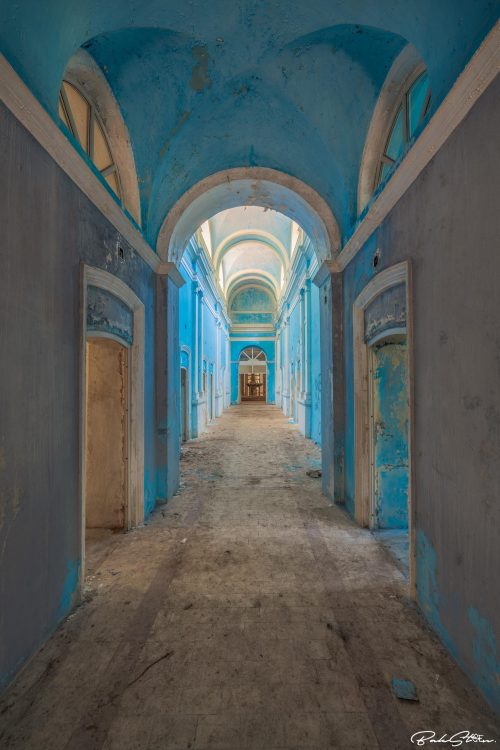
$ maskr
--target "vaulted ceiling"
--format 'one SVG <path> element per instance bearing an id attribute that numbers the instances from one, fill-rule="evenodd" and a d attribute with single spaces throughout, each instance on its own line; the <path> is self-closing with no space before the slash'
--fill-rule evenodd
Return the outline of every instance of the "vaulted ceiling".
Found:
<path id="1" fill-rule="evenodd" d="M 139 181 L 143 232 L 154 247 L 165 215 L 185 191 L 207 176 L 232 167 L 253 166 L 271 167 L 295 176 L 314 188 L 329 204 L 345 237 L 357 217 L 356 193 L 361 156 L 375 102 L 391 64 L 406 44 L 413 43 L 428 69 L 435 110 L 470 57 L 499 15 L 499 0 L 310 0 L 306 3 L 283 0 L 190 0 L 105 0 L 20 0 L 0 3 L 0 40 L 2 51 L 58 123 L 57 95 L 68 60 L 83 45 L 105 74 L 120 107 L 130 135 Z M 229 251 L 225 262 L 230 274 L 237 267 L 236 254 Z"/>
<path id="2" fill-rule="evenodd" d="M 206 246 L 213 261 L 215 272 L 229 305 L 233 297 L 244 288 L 259 290 L 266 293 L 275 308 L 282 292 L 285 278 L 291 263 L 293 249 L 297 242 L 299 231 L 297 224 L 281 213 L 254 206 L 246 206 L 221 211 L 202 225 L 201 232 Z"/>

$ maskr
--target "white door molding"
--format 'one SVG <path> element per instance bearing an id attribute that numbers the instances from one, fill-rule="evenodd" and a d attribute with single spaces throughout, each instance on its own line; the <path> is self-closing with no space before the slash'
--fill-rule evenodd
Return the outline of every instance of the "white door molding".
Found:
<path id="1" fill-rule="evenodd" d="M 406 328 L 408 359 L 408 378 L 409 426 L 408 443 L 409 465 L 408 515 L 409 525 L 410 594 L 415 597 L 415 522 L 413 440 L 414 419 L 413 374 L 414 370 L 411 285 L 411 269 L 409 261 L 405 261 L 388 268 L 374 276 L 362 290 L 353 304 L 353 344 L 354 378 L 355 502 L 355 520 L 364 527 L 371 527 L 371 511 L 372 439 L 370 423 L 369 364 L 369 349 L 365 342 L 365 310 L 376 297 L 389 288 L 404 283 L 406 291 Z"/>
<path id="2" fill-rule="evenodd" d="M 129 437 L 128 488 L 126 525 L 129 529 L 141 524 L 144 519 L 144 373 L 145 351 L 145 313 L 144 304 L 125 283 L 109 272 L 83 264 L 82 271 L 81 347 L 80 444 L 80 485 L 81 521 L 81 553 L 80 584 L 83 583 L 85 567 L 85 485 L 86 453 L 86 341 L 96 337 L 93 332 L 87 332 L 87 290 L 89 285 L 108 291 L 128 306 L 133 315 L 133 339 L 129 349 L 129 418 L 128 433 Z M 114 336 L 99 332 L 97 336 L 119 340 Z"/>

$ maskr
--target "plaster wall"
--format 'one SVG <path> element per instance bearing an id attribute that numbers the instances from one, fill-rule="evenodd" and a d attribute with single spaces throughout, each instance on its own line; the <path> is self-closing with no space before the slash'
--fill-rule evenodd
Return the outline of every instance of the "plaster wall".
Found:
<path id="1" fill-rule="evenodd" d="M 8 187 L 0 204 L 2 239 L 0 279 L 0 333 L 4 366 L 0 371 L 0 408 L 2 431 L 0 438 L 0 485 L 2 504 L 0 531 L 0 686 L 6 684 L 24 661 L 29 658 L 72 607 L 80 573 L 80 484 L 79 480 L 81 312 L 81 262 L 107 270 L 129 285 L 146 306 L 145 375 L 145 471 L 144 484 L 146 516 L 156 502 L 154 383 L 154 298 L 153 275 L 151 270 L 6 109 L 0 105 L 0 183 Z"/>
<path id="2" fill-rule="evenodd" d="M 213 375 L 213 417 L 220 415 L 224 407 L 224 379 L 226 364 L 226 348 L 227 326 L 220 307 L 220 301 L 214 295 L 210 288 L 210 281 L 207 277 L 203 264 L 192 262 L 193 247 L 189 245 L 185 251 L 185 261 L 188 265 L 190 273 L 181 265 L 181 273 L 185 282 L 179 291 L 179 344 L 181 351 L 181 364 L 189 370 L 189 397 L 191 401 L 190 435 L 195 438 L 206 429 L 209 414 L 208 401 L 210 387 L 210 375 Z M 196 325 L 196 310 L 199 305 L 198 290 L 203 290 L 203 331 L 202 344 L 200 349 Z M 206 394 L 198 391 L 199 374 L 198 370 L 206 374 Z M 177 440 L 175 434 L 172 439 Z"/>
<path id="3" fill-rule="evenodd" d="M 500 505 L 497 498 L 500 485 L 500 434 L 499 369 L 500 333 L 498 299 L 500 268 L 498 260 L 500 170 L 498 135 L 500 127 L 500 77 L 496 79 L 346 270 L 344 275 L 345 475 L 345 503 L 352 514 L 354 503 L 354 455 L 352 303 L 375 272 L 372 260 L 377 247 L 381 253 L 376 272 L 405 259 L 411 260 L 414 338 L 414 415 L 415 519 L 417 538 L 417 597 L 423 612 L 450 651 L 495 708 L 500 711 L 499 651 L 500 604 L 493 572 L 500 569 Z"/>

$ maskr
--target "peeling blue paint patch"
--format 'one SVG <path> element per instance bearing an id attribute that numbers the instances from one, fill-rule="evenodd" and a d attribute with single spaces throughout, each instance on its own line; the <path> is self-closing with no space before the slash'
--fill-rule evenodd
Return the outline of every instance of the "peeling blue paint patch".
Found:
<path id="1" fill-rule="evenodd" d="M 58 620 L 65 616 L 69 612 L 73 605 L 74 601 L 74 597 L 78 584 L 81 561 L 78 559 L 68 561 L 67 566 L 67 571 L 60 599 L 57 615 Z"/>
<path id="2" fill-rule="evenodd" d="M 482 617 L 476 608 L 469 606 L 468 617 L 474 629 L 473 648 L 473 655 L 477 671 L 472 677 L 495 710 L 500 711 L 500 663 L 497 659 L 497 647 L 496 636 L 490 623 L 486 618 Z"/>
<path id="3" fill-rule="evenodd" d="M 112 334 L 120 338 L 130 345 L 133 339 L 133 314 L 129 307 L 121 300 L 111 293 L 105 290 L 89 285 L 87 292 L 87 331 L 98 331 Z"/>
<path id="4" fill-rule="evenodd" d="M 406 324 L 406 284 L 402 283 L 386 290 L 377 296 L 369 306 L 365 309 L 365 340 L 368 344 L 375 338 L 388 330 L 396 328 L 405 328 Z"/>
<path id="5" fill-rule="evenodd" d="M 374 461 L 374 488 L 376 520 L 378 528 L 407 528 L 408 524 L 408 409 L 407 386 L 406 344 L 389 341 L 372 347 L 373 375 Z"/>
<path id="6" fill-rule="evenodd" d="M 435 551 L 423 530 L 418 528 L 416 538 L 417 595 L 419 604 L 426 618 L 437 633 L 454 658 L 461 663 L 456 649 L 449 634 L 441 620 L 440 609 L 441 605 L 436 573 L 437 567 Z"/>

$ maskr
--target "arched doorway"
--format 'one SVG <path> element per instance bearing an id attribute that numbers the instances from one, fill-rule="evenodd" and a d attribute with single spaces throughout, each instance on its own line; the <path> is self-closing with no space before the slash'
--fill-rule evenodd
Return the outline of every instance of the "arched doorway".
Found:
<path id="1" fill-rule="evenodd" d="M 239 359 L 239 400 L 242 402 L 261 402 L 265 403 L 267 400 L 267 359 L 264 351 L 258 347 L 247 347 L 241 353 Z"/>
<path id="2" fill-rule="evenodd" d="M 180 270 L 184 254 L 192 238 L 216 215 L 232 208 L 259 207 L 265 211 L 276 211 L 289 219 L 309 238 L 314 258 L 314 274 L 308 279 L 320 289 L 322 297 L 330 296 L 330 287 L 334 287 L 331 296 L 340 305 L 340 287 L 335 277 L 339 267 L 336 259 L 340 243 L 339 227 L 331 208 L 320 194 L 301 180 L 274 169 L 261 167 L 245 167 L 225 170 L 212 174 L 193 185 L 170 207 L 159 232 L 156 247 L 162 270 L 172 281 L 168 286 L 169 308 L 177 314 L 179 303 L 179 288 L 184 284 Z M 311 329 L 315 326 L 314 337 L 321 340 L 322 355 L 318 367 L 322 374 L 321 404 L 317 411 L 338 415 L 337 422 L 341 422 L 342 409 L 333 409 L 333 398 L 339 398 L 335 382 L 329 374 L 336 369 L 331 345 L 332 327 L 341 317 L 331 315 L 330 307 L 325 304 L 318 312 Z M 341 438 L 333 430 L 334 418 L 321 421 L 321 440 L 323 460 L 323 489 L 328 496 L 342 498 L 342 475 L 338 468 L 342 462 L 332 460 L 335 453 L 334 443 L 338 440 L 339 452 L 343 450 Z M 194 357 L 193 366 L 198 372 L 198 404 L 202 403 L 206 419 L 209 411 L 207 401 L 209 383 L 206 365 L 202 369 L 204 326 L 203 307 L 199 299 L 195 309 L 194 322 L 200 353 Z M 250 396 L 243 393 L 237 352 L 231 360 L 231 402 L 238 403 Z M 274 359 L 268 351 L 268 370 L 265 374 L 265 384 L 259 391 L 260 399 L 274 403 Z M 161 455 L 169 458 L 171 483 L 166 485 L 166 494 L 170 497 L 178 487 L 178 477 L 172 459 L 178 447 L 165 444 Z M 181 410 L 177 408 L 169 419 L 171 440 L 179 444 Z M 301 406 L 310 408 L 310 391 L 299 392 L 296 378 L 296 401 L 301 398 Z M 257 269 L 259 282 L 266 282 L 261 266 L 244 268 L 245 279 Z M 261 328 L 255 326 L 246 341 L 261 341 Z M 178 373 L 178 354 L 174 348 L 168 362 Z M 309 353 L 309 334 L 301 339 L 304 358 Z M 216 243 L 208 252 L 212 260 L 222 251 Z M 277 294 L 287 280 L 285 274 L 275 282 Z M 245 280 L 237 276 L 237 269 L 232 269 L 234 283 Z M 232 339 L 232 348 L 244 338 L 239 335 Z M 213 237 L 205 233 L 204 242 L 212 245 Z M 164 396 L 161 408 L 168 412 L 169 407 Z M 285 379 L 288 387 L 289 370 L 287 365 Z M 305 331 L 303 311 L 300 323 Z M 220 280 L 224 287 L 225 273 Z M 168 306 L 163 306 L 163 317 Z M 304 311 L 308 305 L 299 305 Z M 198 296 L 203 301 L 204 293 Z"/>

